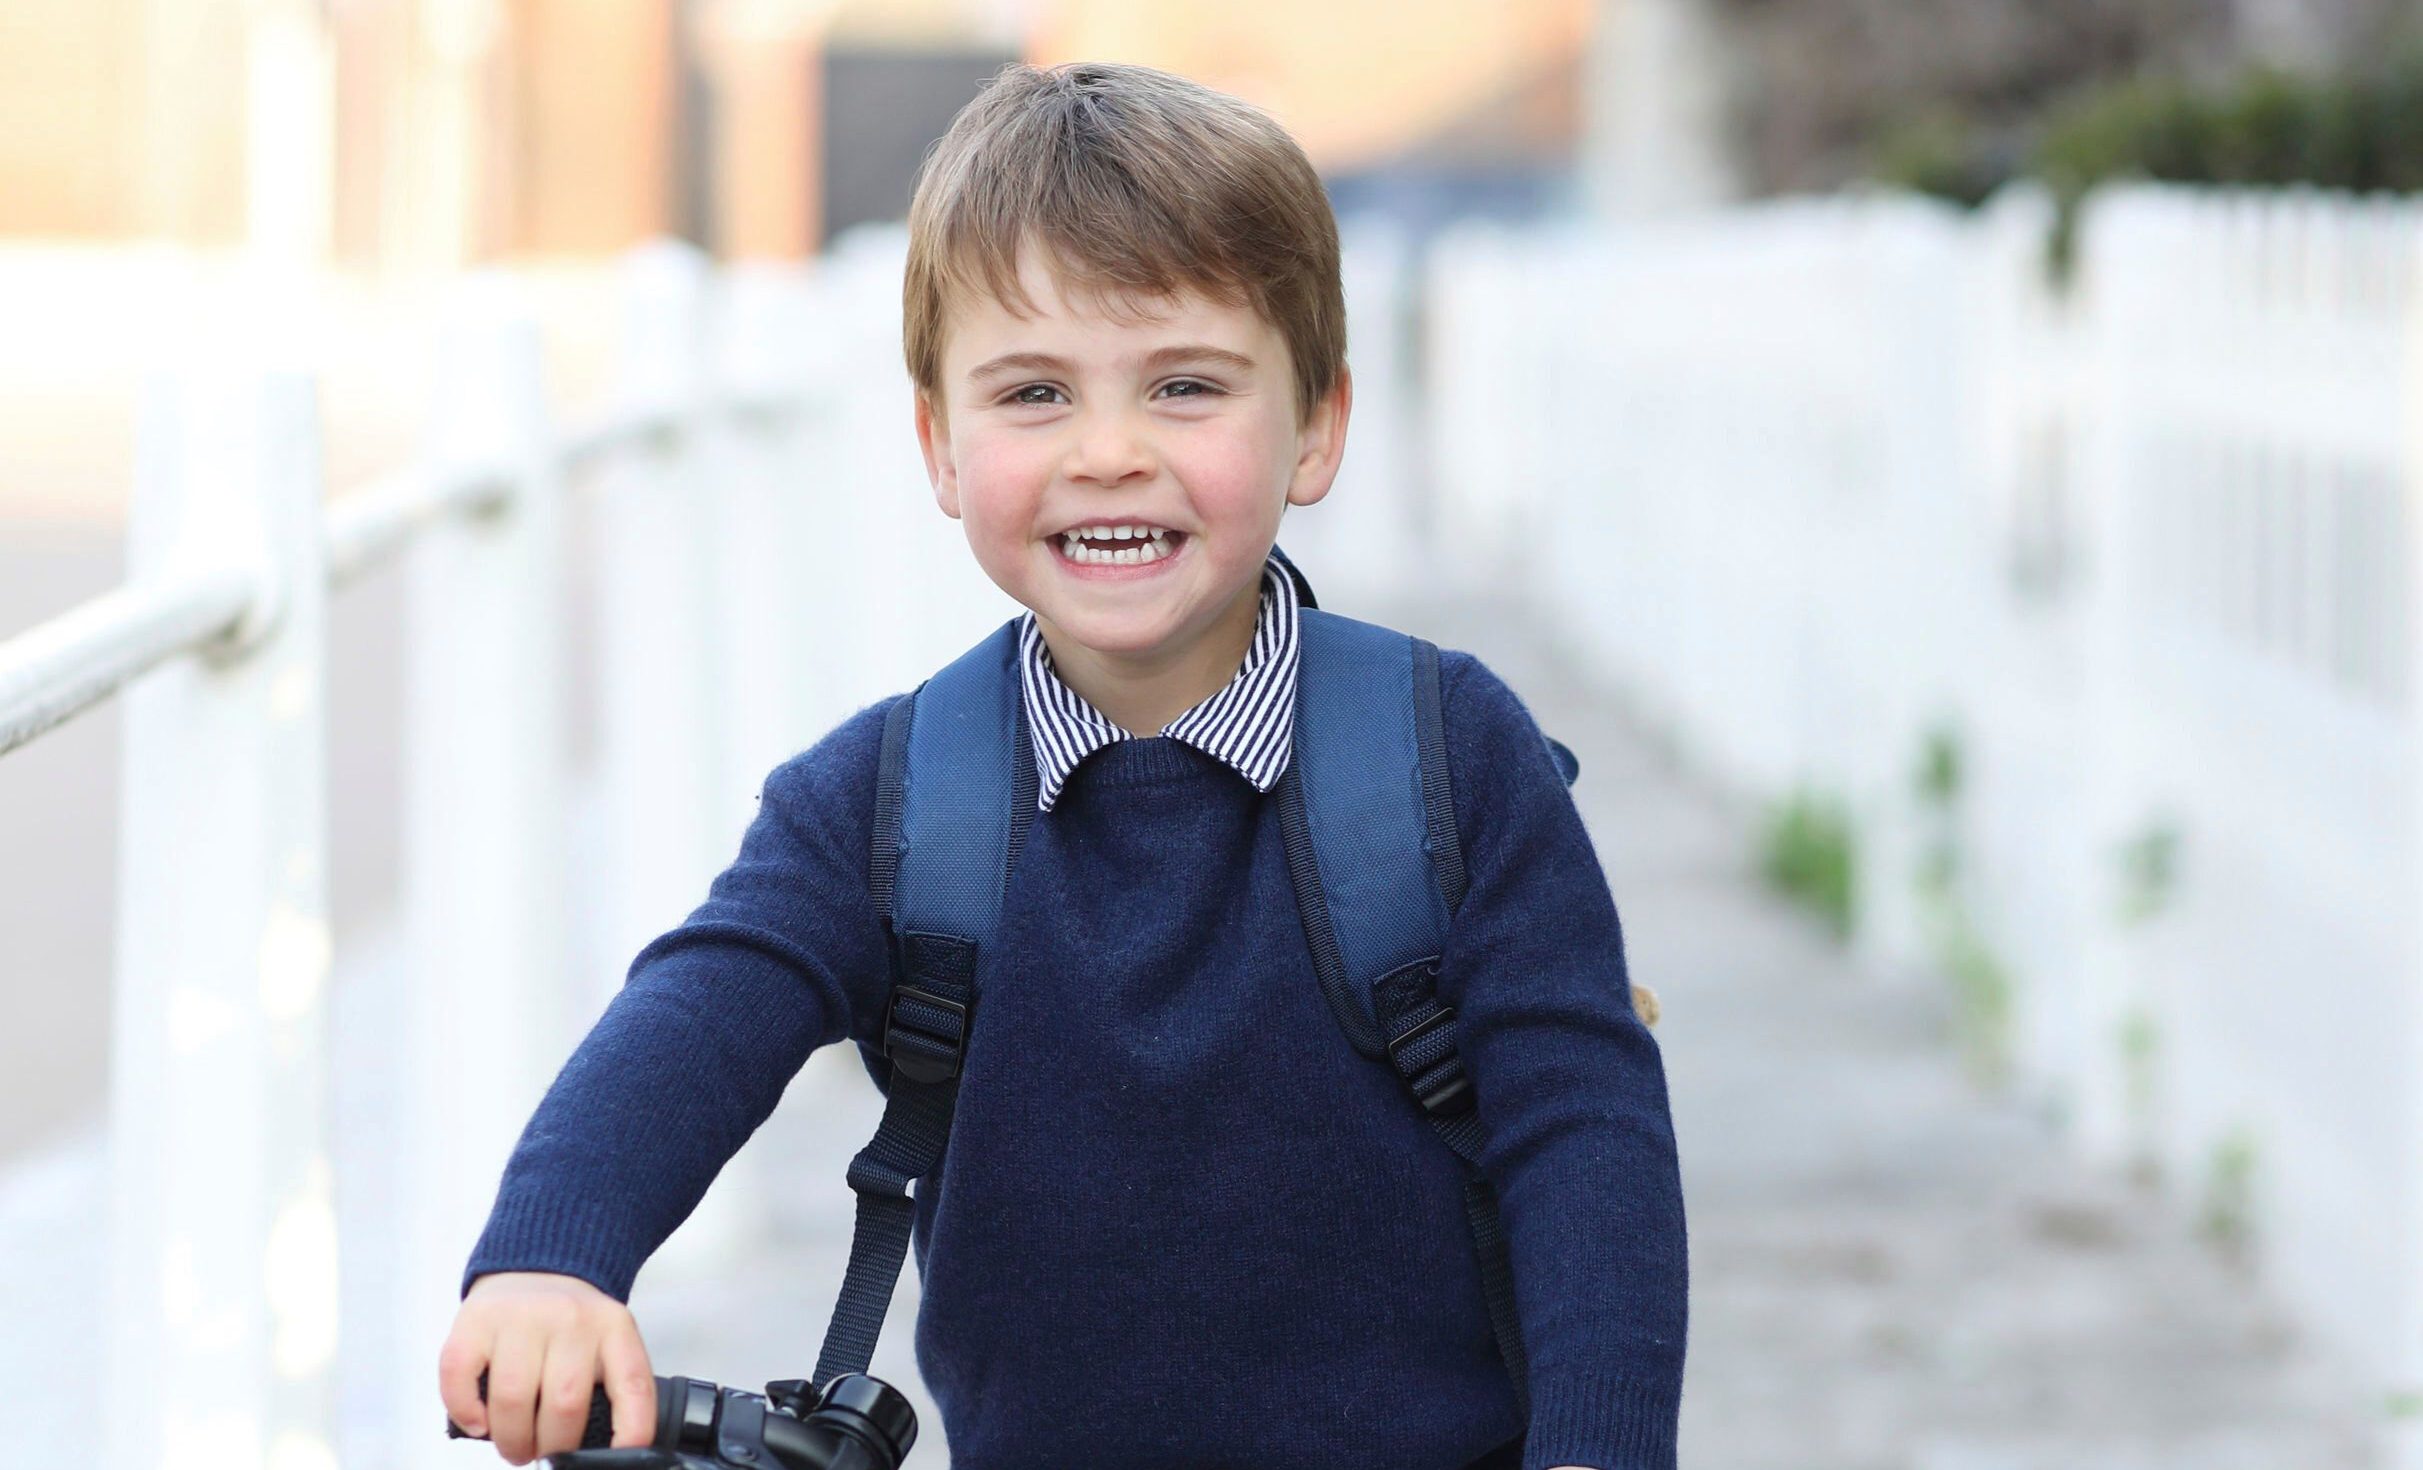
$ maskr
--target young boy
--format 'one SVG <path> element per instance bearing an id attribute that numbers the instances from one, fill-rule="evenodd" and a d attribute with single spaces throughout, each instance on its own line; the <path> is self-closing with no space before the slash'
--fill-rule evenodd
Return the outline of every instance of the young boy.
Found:
<path id="1" fill-rule="evenodd" d="M 1314 169 L 1283 129 L 1235 99 L 1139 66 L 1010 67 L 958 116 L 924 169 L 911 210 L 904 325 L 917 432 L 941 510 L 961 521 L 982 570 L 1026 608 L 1018 656 L 1038 792 L 971 1022 L 947 1152 L 917 1190 L 918 1361 L 959 1470 L 1213 1466 L 1334 1470 L 1672 1470 L 1687 1319 L 1685 1220 L 1660 1051 L 1632 1007 L 1617 917 L 1603 872 L 1542 735 L 1513 691 L 1469 653 L 1440 651 L 1447 762 L 1469 884 L 1443 944 L 1438 994 L 1454 1010 L 1511 1261 L 1531 1405 L 1527 1424 L 1493 1336 L 1457 1161 L 1400 1083 L 1351 1047 L 1317 986 L 1271 791 L 1292 758 L 1299 594 L 1272 550 L 1283 509 L 1320 501 L 1339 466 L 1351 399 L 1335 222 Z M 447 1413 L 515 1463 L 575 1446 L 594 1383 L 613 1397 L 616 1446 L 647 1443 L 653 1371 L 625 1302 L 634 1278 L 821 1045 L 879 1041 L 890 984 L 886 929 L 868 880 L 879 742 L 892 695 L 771 772 L 739 855 L 684 924 L 652 941 L 550 1091 L 512 1156 L 439 1366 Z"/>

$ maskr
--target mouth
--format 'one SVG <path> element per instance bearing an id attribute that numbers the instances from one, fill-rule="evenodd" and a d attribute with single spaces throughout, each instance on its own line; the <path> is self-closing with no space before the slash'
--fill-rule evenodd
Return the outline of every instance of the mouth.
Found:
<path id="1" fill-rule="evenodd" d="M 1185 533 L 1163 528 L 1138 525 L 1117 527 L 1095 526 L 1078 527 L 1049 537 L 1059 560 L 1070 566 L 1092 568 L 1152 567 L 1177 555 L 1189 538 Z"/>

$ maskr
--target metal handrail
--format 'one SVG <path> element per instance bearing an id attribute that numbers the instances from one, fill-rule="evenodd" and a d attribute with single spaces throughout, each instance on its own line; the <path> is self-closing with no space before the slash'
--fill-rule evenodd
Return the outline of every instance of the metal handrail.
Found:
<path id="1" fill-rule="evenodd" d="M 200 568 L 175 578 L 129 583 L 0 644 L 0 756 L 98 704 L 153 666 L 231 635 L 254 603 L 258 573 L 238 566 Z"/>
<path id="2" fill-rule="evenodd" d="M 0 755 L 5 755 L 106 700 L 140 675 L 171 658 L 228 638 L 252 605 L 260 586 L 256 571 L 230 566 L 197 570 L 175 579 L 123 586 L 0 642 Z M 422 528 L 450 517 L 494 514 L 512 499 L 513 479 L 505 469 L 468 467 L 441 474 L 421 466 L 408 466 L 376 477 L 330 504 L 325 517 L 327 571 L 331 588 L 347 586 L 400 551 Z M 608 414 L 563 436 L 557 450 L 559 467 L 575 476 L 634 446 L 663 442 L 681 431 L 678 414 L 664 410 Z M 732 402 L 729 409 L 743 416 L 763 415 L 784 405 L 763 397 Z"/>
<path id="3" fill-rule="evenodd" d="M 491 513 L 506 506 L 513 492 L 510 477 L 501 471 L 465 470 L 443 478 L 415 465 L 379 477 L 328 507 L 325 533 L 327 565 L 331 587 L 343 587 L 396 553 L 425 526 L 455 514 L 473 515 Z"/>
<path id="4" fill-rule="evenodd" d="M 644 411 L 613 413 L 567 433 L 560 441 L 559 466 L 566 475 L 578 476 L 629 447 L 645 443 L 661 444 L 680 431 L 681 416 L 671 408 Z"/>

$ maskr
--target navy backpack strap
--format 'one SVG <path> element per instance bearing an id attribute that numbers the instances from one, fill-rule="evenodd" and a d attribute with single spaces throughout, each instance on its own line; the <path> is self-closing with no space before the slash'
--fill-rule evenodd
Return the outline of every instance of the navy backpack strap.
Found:
<path id="1" fill-rule="evenodd" d="M 911 1240 L 915 1208 L 906 1188 L 933 1170 L 945 1149 L 978 994 L 976 966 L 994 931 L 1003 892 L 1036 801 L 1036 777 L 1025 733 L 1015 664 L 1017 620 L 1013 619 L 888 710 L 881 744 L 869 878 L 872 901 L 888 923 L 892 983 L 880 1034 L 881 1062 L 866 1056 L 887 1101 L 879 1130 L 850 1166 L 848 1180 L 858 1199 L 853 1243 L 841 1295 L 812 1377 L 819 1389 L 844 1374 L 866 1371 Z"/>
<path id="2" fill-rule="evenodd" d="M 1467 885 L 1448 777 L 1436 645 L 1390 629 L 1312 609 L 1302 609 L 1297 723 L 1290 766 L 1274 789 L 1292 878 L 1319 982 L 1350 1041 L 1364 1055 L 1389 1061 L 1433 1127 L 1464 1164 L 1467 1213 L 1493 1327 L 1523 1417 L 1528 1420 L 1527 1362 L 1515 1306 L 1510 1258 L 1495 1196 L 1478 1162 L 1485 1137 L 1456 1045 L 1455 1014 L 1435 993 L 1446 927 Z"/>

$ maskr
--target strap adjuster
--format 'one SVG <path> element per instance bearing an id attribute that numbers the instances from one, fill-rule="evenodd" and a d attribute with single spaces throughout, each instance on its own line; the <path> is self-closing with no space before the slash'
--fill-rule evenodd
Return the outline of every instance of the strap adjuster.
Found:
<path id="1" fill-rule="evenodd" d="M 947 1081 L 959 1075 L 967 1032 L 968 1005 L 911 985 L 896 984 L 891 992 L 882 1042 L 882 1052 L 891 1061 L 895 1074 L 915 1082 L 931 1084 Z M 946 1012 L 948 1030 L 938 1029 L 933 1023 L 918 1025 L 914 1018 L 904 1022 L 901 1009 L 908 1000 Z M 901 1050 L 900 1041 L 909 1042 L 909 1050 Z"/>
<path id="2" fill-rule="evenodd" d="M 1445 1055 L 1417 1073 L 1411 1071 L 1401 1053 L 1432 1033 L 1454 1023 L 1455 1010 L 1441 1003 L 1432 1015 L 1389 1042 L 1387 1048 L 1392 1064 L 1427 1113 L 1440 1119 L 1457 1116 L 1473 1107 L 1472 1093 L 1459 1053 L 1451 1046 Z"/>

